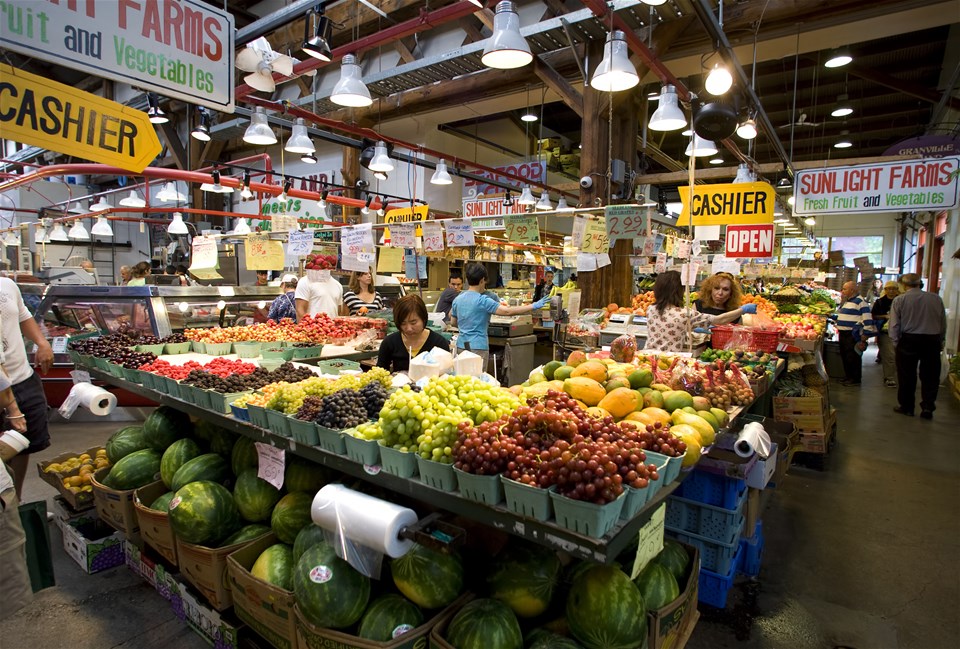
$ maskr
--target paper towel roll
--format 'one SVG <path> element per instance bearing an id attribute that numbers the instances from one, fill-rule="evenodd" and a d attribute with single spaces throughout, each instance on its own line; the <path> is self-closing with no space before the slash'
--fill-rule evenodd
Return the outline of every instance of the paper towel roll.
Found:
<path id="1" fill-rule="evenodd" d="M 110 415 L 117 405 L 117 399 L 114 394 L 90 383 L 84 383 L 75 384 L 71 391 L 71 395 L 77 397 L 79 404 L 95 415 L 100 416 Z"/>
<path id="2" fill-rule="evenodd" d="M 743 429 L 738 435 L 734 448 L 737 455 L 741 457 L 751 457 L 755 452 L 764 458 L 768 457 L 771 446 L 771 441 L 768 434 L 760 423 L 754 422 L 750 422 L 745 425 Z"/>
<path id="3" fill-rule="evenodd" d="M 416 513 L 412 510 L 350 489 L 340 484 L 328 484 L 317 493 L 312 503 L 311 514 L 313 522 L 324 529 L 339 532 L 343 536 L 355 542 L 396 558 L 404 555 L 413 545 L 412 541 L 399 538 L 401 528 L 414 524 L 418 519 Z"/>

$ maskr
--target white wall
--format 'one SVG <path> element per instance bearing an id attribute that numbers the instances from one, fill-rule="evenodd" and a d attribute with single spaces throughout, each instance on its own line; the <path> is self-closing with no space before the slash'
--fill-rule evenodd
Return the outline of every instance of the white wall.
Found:
<path id="1" fill-rule="evenodd" d="M 897 238 L 898 226 L 896 221 L 897 213 L 878 213 L 874 214 L 852 214 L 819 216 L 817 225 L 813 228 L 815 236 L 820 239 L 830 237 L 853 236 L 869 236 L 884 235 L 883 257 L 884 266 L 895 266 L 897 260 L 895 251 Z M 848 254 L 846 258 L 848 267 L 852 265 L 852 256 Z"/>

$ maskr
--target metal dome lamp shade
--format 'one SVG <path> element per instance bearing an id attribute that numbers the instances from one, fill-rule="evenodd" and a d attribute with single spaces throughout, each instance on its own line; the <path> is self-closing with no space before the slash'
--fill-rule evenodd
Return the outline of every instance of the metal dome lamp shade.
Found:
<path id="1" fill-rule="evenodd" d="M 79 202 L 74 202 L 73 206 L 69 209 L 68 213 L 75 214 L 84 214 L 89 212 L 81 206 Z"/>
<path id="2" fill-rule="evenodd" d="M 823 64 L 828 68 L 835 68 L 844 66 L 853 61 L 852 57 L 847 49 L 841 48 L 832 53 L 828 60 Z"/>
<path id="3" fill-rule="evenodd" d="M 113 237 L 114 235 L 112 228 L 106 218 L 102 216 L 99 216 L 90 231 L 92 235 L 107 237 Z"/>
<path id="4" fill-rule="evenodd" d="M 453 183 L 453 181 L 448 171 L 446 163 L 444 159 L 440 159 L 437 164 L 436 169 L 430 181 L 431 184 L 440 185 L 449 185 Z"/>
<path id="5" fill-rule="evenodd" d="M 188 234 L 188 229 L 184 221 L 181 213 L 175 212 L 172 220 L 168 226 L 167 231 L 170 234 L 179 234 L 184 235 Z"/>
<path id="6" fill-rule="evenodd" d="M 526 206 L 529 205 L 531 206 L 536 205 L 537 201 L 533 196 L 529 186 L 524 187 L 519 198 L 517 200 L 517 204 Z"/>
<path id="7" fill-rule="evenodd" d="M 387 147 L 384 141 L 378 141 L 375 147 L 374 155 L 368 166 L 370 171 L 387 173 L 393 170 L 394 166 L 389 156 Z"/>
<path id="8" fill-rule="evenodd" d="M 574 212 L 575 208 L 568 205 L 565 197 L 561 195 L 558 201 L 556 208 L 556 212 L 567 213 Z"/>
<path id="9" fill-rule="evenodd" d="M 292 153 L 309 154 L 315 153 L 315 147 L 307 132 L 307 128 L 304 119 L 297 118 L 292 128 L 292 133 L 285 146 L 285 150 Z"/>
<path id="10" fill-rule="evenodd" d="M 174 182 L 167 182 L 162 189 L 157 195 L 157 199 L 161 202 L 186 202 L 186 196 L 178 191 Z"/>
<path id="11" fill-rule="evenodd" d="M 733 180 L 733 184 L 747 183 L 754 182 L 757 178 L 746 163 L 742 163 L 738 166 L 738 170 L 735 179 Z"/>
<path id="12" fill-rule="evenodd" d="M 752 118 L 748 118 L 738 126 L 736 132 L 739 137 L 748 140 L 756 138 L 758 133 L 755 120 Z"/>
<path id="13" fill-rule="evenodd" d="M 113 206 L 107 202 L 102 196 L 96 203 L 90 206 L 90 211 L 104 211 L 109 210 L 113 208 Z"/>
<path id="14" fill-rule="evenodd" d="M 52 242 L 46 227 L 39 226 L 36 231 L 35 239 L 36 243 L 44 244 Z"/>
<path id="15" fill-rule="evenodd" d="M 370 106 L 373 102 L 369 91 L 363 82 L 360 66 L 356 63 L 356 57 L 352 54 L 347 54 L 342 58 L 340 78 L 333 89 L 330 99 L 335 104 L 347 107 L 361 107 Z"/>
<path id="16" fill-rule="evenodd" d="M 695 134 L 693 139 L 687 147 L 684 155 L 696 157 L 705 157 L 714 155 L 719 152 L 715 143 L 709 140 L 704 139 Z"/>
<path id="17" fill-rule="evenodd" d="M 496 4 L 493 27 L 493 33 L 485 45 L 481 61 L 486 67 L 498 69 L 512 69 L 522 67 L 531 63 L 533 57 L 529 45 L 521 34 L 519 17 L 514 3 L 509 0 L 504 0 Z"/>
<path id="18" fill-rule="evenodd" d="M 50 240 L 54 242 L 68 242 L 69 238 L 67 232 L 61 223 L 57 222 L 54 226 L 49 236 Z"/>
<path id="19" fill-rule="evenodd" d="M 672 131 L 681 129 L 687 126 L 686 118 L 679 106 L 679 102 L 675 87 L 669 84 L 662 87 L 661 93 L 659 99 L 659 105 L 652 115 L 648 125 L 651 130 L 660 131 Z"/>
<path id="20" fill-rule="evenodd" d="M 247 128 L 242 138 L 244 142 L 256 145 L 271 145 L 277 143 L 277 138 L 268 123 L 266 113 L 263 107 L 257 106 L 251 117 L 251 123 Z"/>
<path id="21" fill-rule="evenodd" d="M 119 201 L 119 205 L 126 207 L 134 207 L 141 208 L 146 206 L 146 201 L 137 195 L 136 191 L 131 190 L 129 196 Z"/>
<path id="22" fill-rule="evenodd" d="M 849 97 L 847 93 L 843 93 L 838 96 L 837 101 L 837 106 L 831 111 L 831 116 L 836 117 L 845 117 L 851 115 L 854 111 L 849 101 Z"/>
<path id="23" fill-rule="evenodd" d="M 607 36 L 602 60 L 596 69 L 589 85 L 597 90 L 607 92 L 616 92 L 625 90 L 635 87 L 639 82 L 639 77 L 634 66 L 629 59 L 627 45 L 624 32 L 617 30 L 613 30 Z"/>
<path id="24" fill-rule="evenodd" d="M 245 218 L 237 218 L 234 229 L 231 234 L 238 235 L 243 235 L 250 234 L 251 230 Z"/>
<path id="25" fill-rule="evenodd" d="M 81 220 L 77 220 L 68 232 L 68 239 L 90 241 L 90 235 L 83 224 Z"/>
<path id="26" fill-rule="evenodd" d="M 314 33 L 310 36 L 309 29 L 311 21 L 309 19 L 305 21 L 305 38 L 302 46 L 303 52 L 312 57 L 325 62 L 330 62 L 332 58 L 330 43 L 332 28 L 332 23 L 326 16 L 321 14 L 317 21 Z M 311 15 L 316 15 L 313 11 Z"/>
<path id="27" fill-rule="evenodd" d="M 553 210 L 553 205 L 550 199 L 549 192 L 544 191 L 535 206 L 536 210 L 546 211 Z"/>

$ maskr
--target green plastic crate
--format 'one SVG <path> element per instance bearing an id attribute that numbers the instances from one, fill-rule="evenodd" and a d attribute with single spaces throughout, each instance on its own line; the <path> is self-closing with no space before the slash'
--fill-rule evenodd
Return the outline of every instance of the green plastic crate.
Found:
<path id="1" fill-rule="evenodd" d="M 320 447 L 329 452 L 341 455 L 347 454 L 345 437 L 349 437 L 341 431 L 317 425 L 318 439 L 318 443 Z"/>
<path id="2" fill-rule="evenodd" d="M 506 505 L 509 510 L 522 516 L 542 521 L 550 520 L 552 513 L 552 502 L 550 498 L 550 490 L 532 486 L 525 485 L 501 475 Z"/>
<path id="3" fill-rule="evenodd" d="M 447 492 L 451 492 L 455 490 L 457 486 L 457 477 L 454 472 L 452 464 L 446 464 L 426 459 L 416 454 L 419 475 L 421 482 L 433 488 Z"/>
<path id="4" fill-rule="evenodd" d="M 288 417 L 288 423 L 293 439 L 299 443 L 314 446 L 319 445 L 319 440 L 317 426 L 313 421 L 306 421 L 300 420 L 294 417 Z"/>
<path id="5" fill-rule="evenodd" d="M 500 475 L 476 475 L 454 468 L 454 472 L 457 478 L 460 492 L 466 499 L 494 506 L 504 501 L 504 491 Z"/>
<path id="6" fill-rule="evenodd" d="M 380 464 L 381 447 L 376 440 L 368 440 L 355 437 L 351 435 L 344 435 L 343 438 L 345 445 L 346 454 L 352 460 L 366 466 L 375 466 Z"/>
<path id="7" fill-rule="evenodd" d="M 270 409 L 266 409 L 267 420 L 269 424 L 268 429 L 274 433 L 286 437 L 292 437 L 292 435 L 289 423 L 289 419 L 286 414 L 276 410 Z"/>
<path id="8" fill-rule="evenodd" d="M 411 478 L 417 475 L 418 471 L 417 458 L 419 457 L 416 453 L 402 451 L 386 446 L 381 445 L 380 450 L 381 464 L 384 471 L 402 478 Z"/>
<path id="9" fill-rule="evenodd" d="M 613 501 L 604 505 L 599 505 L 589 502 L 574 500 L 554 492 L 550 492 L 557 524 L 565 529 L 594 538 L 600 538 L 607 534 L 615 525 L 618 521 L 625 499 L 623 494 Z"/>

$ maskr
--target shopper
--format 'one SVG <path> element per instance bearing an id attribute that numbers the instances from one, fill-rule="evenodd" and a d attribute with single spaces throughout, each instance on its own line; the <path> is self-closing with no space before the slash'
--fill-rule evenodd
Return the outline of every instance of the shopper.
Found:
<path id="1" fill-rule="evenodd" d="M 435 307 L 435 312 L 444 314 L 443 322 L 448 322 L 450 318 L 450 312 L 453 301 L 459 295 L 462 290 L 463 281 L 462 276 L 450 274 L 448 281 L 448 287 L 444 289 L 439 298 Z"/>
<path id="2" fill-rule="evenodd" d="M 918 367 L 921 386 L 921 418 L 932 419 L 937 396 L 940 371 L 940 355 L 945 343 L 946 327 L 946 317 L 944 303 L 937 294 L 921 291 L 923 284 L 919 275 L 911 273 L 902 276 L 899 283 L 907 290 L 892 301 L 889 320 L 889 336 L 896 348 L 896 362 L 899 406 L 893 411 L 910 416 L 914 414 Z"/>
<path id="3" fill-rule="evenodd" d="M 893 300 L 899 295 L 899 284 L 895 281 L 888 281 L 883 286 L 883 294 L 873 302 L 871 313 L 877 332 L 878 356 L 878 362 L 882 363 L 884 382 L 887 387 L 897 387 L 896 376 L 895 347 L 889 336 L 888 327 L 889 314 Z"/>
<path id="4" fill-rule="evenodd" d="M 33 596 L 26 555 L 26 536 L 20 519 L 18 491 L 15 487 L 15 476 L 4 461 L 0 461 L 0 574 L 3 578 L 3 595 L 0 599 L 0 620 L 7 618 L 32 600 Z M 0 373 L 0 409 L 8 408 L 15 403 L 9 380 Z M 8 450 L 14 445 L 6 440 L 0 440 Z"/>
<path id="5" fill-rule="evenodd" d="M 393 309 L 394 321 L 399 331 L 390 334 L 382 341 L 376 365 L 392 372 L 408 371 L 411 358 L 435 348 L 439 348 L 449 351 L 449 342 L 440 334 L 427 328 L 427 310 L 423 301 L 417 294 L 409 294 L 397 301 Z"/>
<path id="6" fill-rule="evenodd" d="M 701 313 L 694 309 L 683 308 L 683 289 L 680 273 L 676 271 L 667 271 L 658 275 L 654 287 L 655 302 L 647 310 L 648 337 L 644 348 L 665 352 L 681 352 L 689 348 L 688 331 L 696 328 L 730 323 L 739 318 L 745 313 L 756 313 L 756 304 L 747 304 L 730 311 L 717 315 Z"/>
<path id="7" fill-rule="evenodd" d="M 343 301 L 344 315 L 356 316 L 366 314 L 369 310 L 383 310 L 383 299 L 376 291 L 372 272 L 352 272 L 348 284 L 348 289 L 343 295 Z"/>
<path id="8" fill-rule="evenodd" d="M 699 297 L 693 304 L 700 313 L 712 315 L 722 315 L 728 312 L 740 308 L 742 300 L 742 291 L 739 283 L 733 275 L 727 272 L 719 272 L 707 278 L 702 284 L 699 291 Z M 734 322 L 739 322 L 739 317 Z"/>
<path id="9" fill-rule="evenodd" d="M 132 278 L 127 282 L 126 286 L 145 286 L 145 278 L 151 275 L 151 267 L 149 263 L 145 261 L 141 261 L 134 266 L 132 270 Z"/>
<path id="10" fill-rule="evenodd" d="M 543 279 L 535 288 L 534 295 L 534 301 L 539 300 L 544 297 L 552 297 L 555 295 L 557 288 L 554 284 L 554 272 L 549 269 L 545 271 Z"/>
<path id="11" fill-rule="evenodd" d="M 10 278 L 0 278 L 0 329 L 3 347 L 0 353 L 0 368 L 12 385 L 15 401 L 6 408 L 3 424 L 0 430 L 13 429 L 25 435 L 30 441 L 30 447 L 10 461 L 9 465 L 14 474 L 17 495 L 20 496 L 28 465 L 30 455 L 51 446 L 47 418 L 47 403 L 40 378 L 30 365 L 27 357 L 24 336 L 37 344 L 36 359 L 42 374 L 46 374 L 53 365 L 53 351 L 37 323 L 26 308 L 17 285 Z"/>
<path id="12" fill-rule="evenodd" d="M 511 316 L 525 314 L 542 308 L 549 302 L 549 298 L 542 298 L 532 304 L 511 307 L 502 305 L 495 299 L 485 294 L 488 277 L 486 269 L 482 264 L 475 263 L 468 266 L 466 270 L 466 277 L 469 287 L 468 291 L 463 291 L 452 303 L 450 324 L 458 328 L 457 350 L 470 350 L 483 358 L 484 372 L 489 360 L 489 350 L 488 329 L 491 315 Z"/>
<path id="13" fill-rule="evenodd" d="M 119 268 L 120 279 L 119 286 L 126 286 L 133 277 L 131 266 L 124 265 Z"/>
<path id="14" fill-rule="evenodd" d="M 314 271 L 319 274 L 319 279 L 312 279 L 308 276 L 298 280 L 295 296 L 298 322 L 308 315 L 314 316 L 324 313 L 332 318 L 339 315 L 343 300 L 343 288 L 339 281 L 333 278 L 328 270 Z"/>
<path id="15" fill-rule="evenodd" d="M 290 319 L 297 322 L 297 314 L 295 293 L 298 282 L 296 276 L 289 274 L 282 278 L 280 287 L 281 293 L 272 303 L 268 313 L 268 319 L 278 322 L 284 319 Z"/>
<path id="16" fill-rule="evenodd" d="M 866 300 L 859 296 L 857 282 L 849 281 L 843 284 L 841 292 L 841 304 L 836 315 L 836 327 L 838 331 L 840 356 L 843 363 L 845 378 L 841 381 L 841 385 L 850 386 L 859 386 L 862 378 L 862 353 L 866 348 L 868 339 L 876 334 L 869 306 Z"/>

